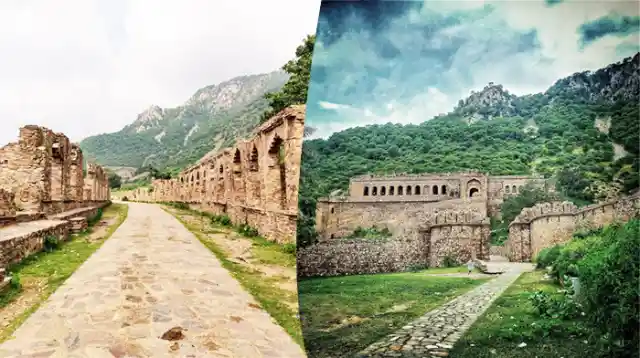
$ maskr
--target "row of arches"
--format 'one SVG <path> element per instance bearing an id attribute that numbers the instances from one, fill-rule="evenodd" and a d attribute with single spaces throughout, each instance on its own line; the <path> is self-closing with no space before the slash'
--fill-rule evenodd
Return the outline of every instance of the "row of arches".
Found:
<path id="1" fill-rule="evenodd" d="M 455 192 L 447 189 L 449 188 L 445 185 L 432 185 L 434 186 L 425 185 L 422 187 L 418 185 L 413 186 L 409 185 L 404 186 L 400 185 L 396 186 L 372 186 L 374 187 L 365 186 L 363 190 L 363 196 L 381 196 L 424 195 L 448 195 L 452 197 L 456 196 Z"/>
<path id="2" fill-rule="evenodd" d="M 521 185 L 517 187 L 516 185 L 512 185 L 511 187 L 508 185 L 506 185 L 505 188 L 505 193 L 510 194 L 516 194 L 522 191 L 523 186 Z"/>

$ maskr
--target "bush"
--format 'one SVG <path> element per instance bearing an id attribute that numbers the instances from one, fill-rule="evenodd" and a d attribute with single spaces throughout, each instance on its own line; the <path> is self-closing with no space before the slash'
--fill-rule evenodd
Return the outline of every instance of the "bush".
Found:
<path id="1" fill-rule="evenodd" d="M 258 230 L 246 224 L 244 224 L 238 228 L 238 232 L 247 237 L 255 237 L 259 236 L 259 234 Z"/>
<path id="2" fill-rule="evenodd" d="M 578 277 L 577 265 L 580 260 L 582 260 L 589 250 L 602 241 L 602 238 L 598 236 L 590 236 L 590 237 L 582 239 L 570 241 L 561 247 L 556 259 L 551 263 L 552 267 L 552 275 L 556 277 L 559 280 L 566 276 Z"/>
<path id="3" fill-rule="evenodd" d="M 567 290 L 559 294 L 550 294 L 546 292 L 540 291 L 533 293 L 529 298 L 536 311 L 539 316 L 550 319 L 564 320 L 576 318 L 580 315 L 580 307 L 574 300 L 572 296 L 573 290 Z"/>
<path id="4" fill-rule="evenodd" d="M 49 252 L 51 252 L 59 248 L 60 244 L 60 242 L 58 238 L 54 236 L 46 236 L 44 240 L 43 247 L 44 245 L 44 251 Z"/>
<path id="5" fill-rule="evenodd" d="M 18 274 L 17 273 L 13 273 L 10 280 L 10 286 L 14 289 L 20 289 L 22 286 L 20 278 Z"/>
<path id="6" fill-rule="evenodd" d="M 545 268 L 549 266 L 552 266 L 560 254 L 562 247 L 561 245 L 555 245 L 555 246 L 541 250 L 536 260 L 537 268 Z"/>
<path id="7" fill-rule="evenodd" d="M 284 244 L 282 247 L 282 251 L 285 253 L 290 254 L 294 254 L 298 251 L 297 250 L 296 244 Z"/>
<path id="8" fill-rule="evenodd" d="M 623 357 L 635 356 L 640 349 L 640 335 L 638 327 L 640 327 L 640 238 L 638 234 L 640 230 L 640 219 L 633 219 L 623 226 L 613 225 L 602 232 L 602 241 L 591 249 L 577 265 L 577 268 L 581 282 L 581 294 L 587 318 L 591 325 L 601 332 L 603 336 L 604 347 L 609 350 L 608 356 Z"/>
<path id="9" fill-rule="evenodd" d="M 460 266 L 460 263 L 453 257 L 448 255 L 444 257 L 443 262 L 443 267 L 445 267 L 447 268 Z"/>
<path id="10" fill-rule="evenodd" d="M 232 224 L 231 220 L 228 215 L 225 215 L 221 216 L 212 216 L 211 219 L 212 223 L 217 224 L 224 226 L 231 226 Z"/>
<path id="11" fill-rule="evenodd" d="M 98 208 L 96 214 L 92 217 L 87 220 L 87 222 L 89 227 L 93 226 L 98 222 L 99 222 L 102 217 L 103 213 L 103 209 L 102 208 Z"/>
<path id="12" fill-rule="evenodd" d="M 127 196 L 124 196 L 122 200 L 122 201 L 126 202 L 129 201 L 129 200 Z"/>

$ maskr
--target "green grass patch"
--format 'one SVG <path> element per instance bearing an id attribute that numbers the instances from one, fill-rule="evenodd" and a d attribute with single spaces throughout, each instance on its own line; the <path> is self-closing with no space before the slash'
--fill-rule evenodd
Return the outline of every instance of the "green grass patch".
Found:
<path id="1" fill-rule="evenodd" d="M 538 291 L 546 292 L 552 295 L 558 295 L 561 288 L 551 280 L 544 280 L 544 271 L 535 271 L 524 274 L 499 297 L 489 309 L 474 323 L 470 329 L 456 344 L 450 353 L 450 357 L 463 358 L 507 358 L 566 357 L 564 358 L 597 356 L 598 349 L 594 341 L 589 339 L 590 332 L 585 329 L 586 325 L 581 319 L 566 321 L 543 318 L 538 314 L 529 297 L 534 293 Z M 526 347 L 517 347 L 522 343 L 526 343 Z"/>
<path id="2" fill-rule="evenodd" d="M 7 270 L 11 275 L 22 283 L 29 281 L 44 281 L 45 284 L 35 304 L 30 307 L 18 316 L 5 328 L 0 331 L 0 342 L 7 340 L 16 329 L 54 292 L 70 277 L 80 265 L 88 259 L 125 220 L 128 212 L 128 206 L 121 204 L 112 204 L 97 214 L 104 218 L 110 218 L 117 217 L 116 221 L 110 225 L 103 239 L 96 241 L 89 241 L 85 239 L 91 232 L 91 227 L 82 234 L 75 235 L 67 242 L 59 242 L 52 250 L 39 252 L 28 257 L 19 263 L 10 266 Z M 0 296 L 0 309 L 5 307 L 19 297 L 24 288 L 22 284 L 18 285 L 12 284 L 10 288 Z M 91 223 L 95 224 L 99 219 L 92 218 Z"/>
<path id="3" fill-rule="evenodd" d="M 442 267 L 430 268 L 419 272 L 426 274 L 443 274 L 464 273 L 468 273 L 468 269 L 467 266 L 456 266 L 452 267 Z M 475 267 L 472 271 L 472 275 L 474 273 L 480 273 L 481 271 L 476 268 Z"/>
<path id="4" fill-rule="evenodd" d="M 305 346 L 310 357 L 350 357 L 371 344 L 442 304 L 486 281 L 486 279 L 436 277 L 425 275 L 426 270 L 418 272 L 305 279 L 298 282 L 301 317 L 305 339 Z"/>
<path id="5" fill-rule="evenodd" d="M 211 217 L 211 215 L 190 209 L 178 209 L 178 212 L 166 210 L 173 215 L 189 230 L 219 259 L 223 266 L 260 304 L 294 340 L 297 344 L 302 345 L 302 334 L 298 314 L 287 302 L 297 302 L 296 293 L 281 289 L 277 285 L 284 278 L 274 277 L 265 277 L 261 272 L 249 269 L 241 264 L 231 261 L 228 254 L 223 248 L 207 237 L 207 232 L 211 230 L 198 223 L 191 223 L 181 217 L 184 215 Z M 271 242 L 258 236 L 245 236 L 245 238 L 252 241 L 252 254 L 259 262 L 286 267 L 295 267 L 295 253 L 288 252 L 287 246 Z M 215 224 L 213 219 L 207 225 L 214 225 L 213 230 L 225 232 L 221 224 Z"/>

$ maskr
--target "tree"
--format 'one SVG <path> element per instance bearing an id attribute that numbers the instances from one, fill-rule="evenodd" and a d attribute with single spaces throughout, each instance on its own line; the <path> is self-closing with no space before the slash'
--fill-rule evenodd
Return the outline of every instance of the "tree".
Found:
<path id="1" fill-rule="evenodd" d="M 108 178 L 109 186 L 111 189 L 117 189 L 121 187 L 122 185 L 122 179 L 120 176 L 113 172 L 111 172 L 108 174 Z"/>
<path id="2" fill-rule="evenodd" d="M 264 96 L 270 103 L 270 109 L 265 112 L 262 117 L 261 122 L 265 121 L 287 107 L 293 105 L 306 103 L 308 88 L 310 80 L 311 67 L 313 50 L 315 42 L 315 35 L 308 35 L 302 44 L 296 50 L 296 58 L 289 61 L 281 68 L 290 75 L 289 79 L 279 91 L 268 93 Z"/>

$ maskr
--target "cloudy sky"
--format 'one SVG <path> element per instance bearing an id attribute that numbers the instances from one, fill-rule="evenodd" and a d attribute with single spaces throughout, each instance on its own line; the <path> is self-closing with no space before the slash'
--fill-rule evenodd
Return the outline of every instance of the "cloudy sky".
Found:
<path id="1" fill-rule="evenodd" d="M 544 91 L 558 79 L 582 71 L 600 68 L 634 54 L 640 48 L 638 3 L 634 1 L 564 1 L 558 0 L 496 1 L 463 1 L 323 2 L 320 13 L 307 108 L 307 125 L 317 128 L 316 136 L 322 137 L 349 127 L 378 123 L 419 123 L 452 110 L 459 99 L 468 96 L 471 90 L 480 90 L 489 82 L 499 83 L 512 93 L 519 95 Z"/>
<path id="2" fill-rule="evenodd" d="M 197 89 L 241 75 L 269 72 L 277 69 L 294 56 L 296 47 L 301 44 L 305 36 L 315 32 L 320 5 L 319 1 L 281 0 L 259 1 L 171 0 L 69 0 L 47 1 L 22 0 L 0 2 L 0 125 L 0 146 L 14 140 L 21 125 L 38 124 L 65 133 L 74 140 L 100 133 L 117 131 L 134 120 L 139 113 L 152 104 L 167 107 L 179 105 L 187 100 Z"/>

